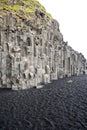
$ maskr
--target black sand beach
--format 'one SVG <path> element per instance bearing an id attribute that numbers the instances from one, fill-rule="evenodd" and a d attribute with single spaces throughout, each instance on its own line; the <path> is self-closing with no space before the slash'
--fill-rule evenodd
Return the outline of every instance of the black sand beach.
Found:
<path id="1" fill-rule="evenodd" d="M 77 76 L 79 77 L 75 77 L 60 79 L 58 81 L 54 81 L 50 84 L 46 85 L 45 87 L 40 89 L 32 88 L 33 89 L 15 91 L 9 90 L 0 90 L 0 130 L 87 130 L 87 76 Z"/>

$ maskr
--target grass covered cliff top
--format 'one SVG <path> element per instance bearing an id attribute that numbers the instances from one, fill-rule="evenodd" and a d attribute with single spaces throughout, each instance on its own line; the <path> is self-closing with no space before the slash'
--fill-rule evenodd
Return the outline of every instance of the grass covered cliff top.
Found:
<path id="1" fill-rule="evenodd" d="M 25 17 L 29 18 L 30 16 L 31 20 L 35 14 L 35 13 L 37 9 L 45 14 L 48 18 L 49 20 L 51 17 L 51 15 L 50 14 L 46 12 L 45 8 L 36 0 L 0 0 L 0 13 L 1 11 L 0 16 L 2 16 L 5 11 L 7 11 L 15 14 L 20 17 Z"/>

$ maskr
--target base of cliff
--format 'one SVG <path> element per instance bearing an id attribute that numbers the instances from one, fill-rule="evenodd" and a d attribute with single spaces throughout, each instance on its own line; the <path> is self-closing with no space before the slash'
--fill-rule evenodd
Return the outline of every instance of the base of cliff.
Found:
<path id="1" fill-rule="evenodd" d="M 38 89 L 34 88 L 28 90 L 24 90 L 16 91 L 9 90 L 4 91 L 0 89 L 0 130 L 83 130 L 87 129 L 87 76 L 82 76 L 68 78 L 60 79 L 58 81 L 54 81 L 51 83 L 46 85 L 46 87 Z"/>

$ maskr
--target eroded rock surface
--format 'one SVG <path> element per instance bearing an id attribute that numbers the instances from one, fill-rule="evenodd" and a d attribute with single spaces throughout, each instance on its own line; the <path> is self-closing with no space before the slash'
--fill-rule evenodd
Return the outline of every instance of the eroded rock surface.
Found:
<path id="1" fill-rule="evenodd" d="M 21 18 L 17 16 L 18 15 L 5 10 L 3 16 L 0 16 L 0 87 L 4 87 L 16 89 L 21 89 L 30 88 L 30 87 L 39 85 L 41 83 L 48 83 L 52 80 L 53 80 L 67 76 L 83 74 L 85 73 L 86 64 L 86 60 L 82 54 L 74 50 L 69 46 L 68 46 L 67 42 L 64 42 L 63 37 L 61 33 L 59 28 L 59 24 L 56 20 L 52 19 L 48 19 L 47 15 L 43 12 L 38 9 L 35 12 L 34 16 L 34 20 L 30 20 L 26 18 Z M 20 9 L 21 13 L 24 13 L 21 11 Z"/>

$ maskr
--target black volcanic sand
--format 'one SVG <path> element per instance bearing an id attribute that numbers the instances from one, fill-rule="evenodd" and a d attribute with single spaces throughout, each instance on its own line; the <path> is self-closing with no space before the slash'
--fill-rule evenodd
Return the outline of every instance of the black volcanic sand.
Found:
<path id="1" fill-rule="evenodd" d="M 87 130 L 87 76 L 77 76 L 79 77 L 75 77 L 60 79 L 58 81 L 54 81 L 50 84 L 46 85 L 44 88 L 38 89 L 33 88 L 28 90 L 13 91 L 9 90 L 0 90 L 0 130 Z M 70 83 L 66 82 L 71 79 L 74 82 Z"/>

